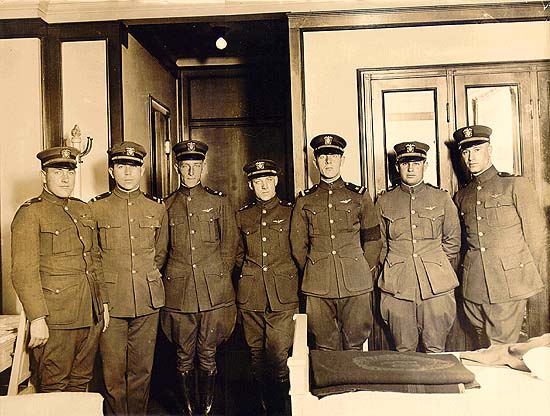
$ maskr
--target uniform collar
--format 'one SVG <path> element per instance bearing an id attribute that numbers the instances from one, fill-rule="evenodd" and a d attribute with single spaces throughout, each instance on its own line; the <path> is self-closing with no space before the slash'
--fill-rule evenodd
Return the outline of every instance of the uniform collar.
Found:
<path id="1" fill-rule="evenodd" d="M 40 197 L 43 199 L 56 205 L 62 206 L 66 206 L 68 203 L 69 198 L 60 198 L 45 189 L 43 189 L 43 191 Z"/>
<path id="2" fill-rule="evenodd" d="M 401 182 L 399 186 L 402 191 L 406 193 L 413 194 L 418 193 L 422 191 L 426 188 L 426 185 L 424 181 L 422 181 L 417 184 L 412 186 L 407 185 Z"/>
<path id="3" fill-rule="evenodd" d="M 195 186 L 191 188 L 186 187 L 183 185 L 182 184 L 178 190 L 181 193 L 186 196 L 194 195 L 201 191 L 203 188 L 202 184 L 200 183 Z"/>
<path id="4" fill-rule="evenodd" d="M 483 183 L 488 181 L 498 175 L 498 171 L 492 164 L 489 168 L 480 174 L 476 176 L 475 174 L 473 177 L 475 182 L 478 183 Z"/>
<path id="5" fill-rule="evenodd" d="M 123 199 L 133 199 L 141 195 L 141 191 L 139 188 L 133 191 L 128 192 L 121 189 L 117 186 L 114 187 L 113 193 L 117 196 Z"/>
<path id="6" fill-rule="evenodd" d="M 321 180 L 319 184 L 319 188 L 328 190 L 329 189 L 337 189 L 345 187 L 345 183 L 341 177 L 340 177 L 335 181 L 330 183 L 324 182 L 326 181 Z"/>
<path id="7" fill-rule="evenodd" d="M 279 203 L 279 199 L 276 194 L 274 197 L 267 201 L 263 201 L 259 199 L 256 199 L 256 205 L 260 208 L 267 209 L 271 209 L 278 205 Z"/>

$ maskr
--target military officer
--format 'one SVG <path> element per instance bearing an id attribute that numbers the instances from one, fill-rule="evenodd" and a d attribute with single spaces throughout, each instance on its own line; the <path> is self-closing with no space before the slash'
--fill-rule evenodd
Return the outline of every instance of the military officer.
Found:
<path id="1" fill-rule="evenodd" d="M 143 160 L 147 152 L 141 144 L 125 141 L 112 147 L 109 152 L 109 173 L 116 183 L 114 190 L 98 196 L 90 203 L 97 230 L 106 292 L 108 295 L 111 321 L 110 326 L 100 337 L 100 348 L 106 392 L 106 408 L 108 413 L 119 415 L 137 415 L 146 413 L 149 394 L 149 389 L 160 309 L 164 304 L 164 289 L 159 269 L 163 266 L 167 249 L 167 230 L 161 229 L 161 222 L 167 215 L 163 202 L 140 191 L 140 181 L 144 173 Z"/>
<path id="2" fill-rule="evenodd" d="M 527 179 L 500 172 L 493 166 L 491 157 L 492 147 L 490 141 L 491 129 L 480 124 L 457 129 L 454 136 L 464 162 L 472 177 L 470 182 L 456 194 L 455 200 L 458 207 L 467 246 L 467 250 L 463 262 L 463 291 L 465 312 L 480 338 L 485 335 L 491 344 L 514 343 L 518 341 L 527 299 L 541 291 L 544 286 L 542 278 L 544 274 L 546 235 L 545 217 L 536 199 L 537 193 Z"/>
<path id="3" fill-rule="evenodd" d="M 267 159 L 259 159 L 246 164 L 243 169 L 247 175 L 250 189 L 254 191 L 256 200 L 237 211 L 237 223 L 241 237 L 238 244 L 236 267 L 241 270 L 238 282 L 237 303 L 241 314 L 245 338 L 251 353 L 251 371 L 256 386 L 270 393 L 268 399 L 268 407 L 271 413 L 284 413 L 289 389 L 289 372 L 286 363 L 292 343 L 293 327 L 293 316 L 298 310 L 298 279 L 297 269 L 291 254 L 289 234 L 292 204 L 280 200 L 275 193 L 278 180 L 278 170 L 274 161 Z"/>
<path id="4" fill-rule="evenodd" d="M 44 187 L 41 195 L 28 201 L 19 208 L 12 223 L 12 281 L 27 317 L 30 321 L 30 346 L 35 361 L 38 390 L 42 392 L 65 391 L 85 391 L 92 376 L 93 364 L 102 325 L 100 321 L 103 315 L 103 329 L 109 325 L 107 305 L 102 305 L 100 290 L 101 268 L 97 267 L 97 246 L 94 242 L 95 226 L 90 209 L 83 201 L 70 197 L 75 183 L 78 149 L 70 147 L 54 147 L 37 153 L 37 157 L 41 162 Z"/>
<path id="5" fill-rule="evenodd" d="M 378 282 L 381 292 L 380 308 L 383 319 L 390 328 L 397 351 L 416 351 L 420 334 L 425 352 L 444 352 L 446 339 L 456 317 L 456 304 L 453 289 L 458 286 L 458 280 L 452 264 L 456 264 L 461 239 L 460 226 L 456 207 L 447 192 L 424 182 L 423 178 L 427 165 L 426 156 L 429 148 L 427 144 L 415 141 L 395 144 L 396 164 L 401 180 L 400 185 L 378 197 L 376 204 L 382 219 L 381 229 L 383 244 L 380 261 L 383 266 L 383 272 Z"/>
<path id="6" fill-rule="evenodd" d="M 321 175 L 320 183 L 301 193 L 294 209 L 291 226 L 291 242 L 293 254 L 304 274 L 301 289 L 306 296 L 306 310 L 317 348 L 322 350 L 361 349 L 372 328 L 372 308 L 373 272 L 377 265 L 381 247 L 380 220 L 371 198 L 364 188 L 343 181 L 340 175 L 341 166 L 344 160 L 343 153 L 347 142 L 336 134 L 322 134 L 313 138 L 310 144 L 314 151 L 315 163 Z"/>
<path id="7" fill-rule="evenodd" d="M 214 397 L 216 366 L 215 358 L 217 346 L 232 334 L 236 317 L 235 295 L 232 284 L 231 275 L 235 260 L 237 241 L 237 232 L 234 210 L 226 196 L 200 184 L 205 165 L 205 158 L 208 148 L 205 143 L 195 140 L 188 140 L 176 144 L 173 149 L 177 161 L 175 167 L 179 174 L 181 187 L 166 199 L 169 220 L 162 225 L 169 228 L 169 251 L 164 276 L 166 292 L 166 303 L 161 313 L 161 325 L 166 336 L 177 346 L 177 370 L 181 383 L 181 390 L 186 410 L 190 415 L 196 410 L 193 394 L 195 390 L 195 359 L 197 358 L 199 369 L 200 410 L 206 415 L 211 414 Z"/>

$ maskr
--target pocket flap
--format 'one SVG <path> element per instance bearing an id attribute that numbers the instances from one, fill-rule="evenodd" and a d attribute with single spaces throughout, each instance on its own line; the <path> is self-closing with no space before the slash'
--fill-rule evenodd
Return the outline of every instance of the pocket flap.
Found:
<path id="1" fill-rule="evenodd" d="M 61 293 L 80 284 L 80 283 L 81 282 L 72 280 L 67 282 L 60 281 L 43 283 L 42 286 L 43 289 L 57 294 Z"/>
<path id="2" fill-rule="evenodd" d="M 442 267 L 447 256 L 443 253 L 436 253 L 434 254 L 427 254 L 421 255 L 422 260 L 425 264 L 426 263 L 436 264 Z"/>
<path id="3" fill-rule="evenodd" d="M 384 212 L 380 214 L 382 215 L 381 216 L 391 223 L 392 223 L 397 220 L 402 219 L 406 218 L 405 217 L 401 215 L 390 213 Z"/>
<path id="4" fill-rule="evenodd" d="M 348 250 L 344 251 L 346 252 L 341 253 L 339 252 L 338 254 L 340 258 L 348 258 L 356 260 L 358 260 L 365 255 L 361 248 L 356 248 L 358 249 Z"/>
<path id="5" fill-rule="evenodd" d="M 528 253 L 523 252 L 520 254 L 516 254 L 512 253 L 505 255 L 501 256 L 501 260 L 504 270 L 508 270 L 517 268 L 521 268 L 525 265 L 529 263 L 533 262 L 532 256 Z"/>
<path id="6" fill-rule="evenodd" d="M 156 281 L 160 279 L 161 279 L 161 275 L 160 271 L 156 270 L 149 272 L 146 275 L 147 281 Z"/>
<path id="7" fill-rule="evenodd" d="M 283 220 L 283 221 L 275 223 L 269 223 L 268 227 L 273 230 L 277 231 L 278 232 L 282 232 L 289 229 L 289 222 L 285 220 Z"/>
<path id="8" fill-rule="evenodd" d="M 386 263 L 390 266 L 388 267 L 393 267 L 394 265 L 404 263 L 406 259 L 405 258 L 392 253 L 390 250 L 386 258 Z"/>
<path id="9" fill-rule="evenodd" d="M 343 211 L 350 212 L 354 209 L 359 208 L 359 204 L 353 203 L 338 203 L 334 205 L 334 209 L 338 211 Z"/>
<path id="10" fill-rule="evenodd" d="M 160 222 L 158 219 L 154 218 L 143 218 L 139 220 L 139 224 L 141 228 L 160 228 Z"/>
<path id="11" fill-rule="evenodd" d="M 489 197 L 485 202 L 484 205 L 487 208 L 493 208 L 503 206 L 509 206 L 513 205 L 513 201 L 512 198 L 508 197 L 494 198 L 490 196 Z"/>
<path id="12" fill-rule="evenodd" d="M 49 223 L 41 225 L 41 230 L 42 232 L 55 234 L 57 235 L 67 230 L 71 227 L 71 224 L 70 224 Z"/>
<path id="13" fill-rule="evenodd" d="M 307 255 L 307 256 L 313 264 L 328 257 L 329 255 L 328 253 L 316 252 L 312 252 Z"/>
<path id="14" fill-rule="evenodd" d="M 444 215 L 444 211 L 442 208 L 436 207 L 437 208 L 431 209 L 430 209 L 425 208 L 418 210 L 418 216 L 422 218 L 427 218 L 433 220 L 434 220 Z"/>
<path id="15" fill-rule="evenodd" d="M 98 227 L 101 228 L 109 229 L 112 228 L 120 228 L 122 224 L 114 222 L 111 221 L 102 220 L 98 221 Z"/>
<path id="16" fill-rule="evenodd" d="M 198 214 L 200 222 L 201 221 L 208 222 L 212 222 L 216 219 L 219 218 L 219 214 L 218 213 L 214 211 L 209 211 L 211 212 L 201 212 Z"/>
<path id="17" fill-rule="evenodd" d="M 314 215 L 316 215 L 326 211 L 327 208 L 326 207 L 316 206 L 305 205 L 303 208 L 304 210 L 309 212 Z"/>

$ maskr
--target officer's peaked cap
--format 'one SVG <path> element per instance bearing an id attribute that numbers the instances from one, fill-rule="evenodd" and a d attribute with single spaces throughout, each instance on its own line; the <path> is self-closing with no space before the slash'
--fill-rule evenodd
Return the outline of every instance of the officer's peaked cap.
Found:
<path id="1" fill-rule="evenodd" d="M 124 141 L 121 143 L 113 146 L 108 152 L 110 161 L 113 163 L 122 164 L 127 164 L 139 166 L 143 166 L 143 160 L 147 153 L 144 147 L 138 143 L 133 142 L 129 141 Z"/>
<path id="2" fill-rule="evenodd" d="M 311 140 L 310 145 L 313 149 L 316 156 L 323 154 L 343 154 L 345 148 L 347 144 L 344 138 L 338 135 L 334 134 L 321 134 L 316 136 Z"/>
<path id="3" fill-rule="evenodd" d="M 248 175 L 248 179 L 252 179 L 265 176 L 276 176 L 278 173 L 277 165 L 273 160 L 267 159 L 257 159 L 248 163 L 243 167 L 243 171 Z"/>
<path id="4" fill-rule="evenodd" d="M 173 150 L 175 154 L 177 161 L 186 160 L 204 160 L 209 146 L 205 143 L 197 140 L 187 140 L 178 143 L 173 146 Z"/>
<path id="5" fill-rule="evenodd" d="M 395 145 L 394 148 L 396 155 L 396 159 L 398 163 L 404 161 L 416 161 L 425 160 L 427 157 L 427 153 L 430 147 L 429 145 L 418 141 L 405 141 L 407 142 L 402 142 Z"/>
<path id="6" fill-rule="evenodd" d="M 471 146 L 480 144 L 490 142 L 490 136 L 492 132 L 492 129 L 486 126 L 480 125 L 474 125 L 461 128 L 454 132 L 453 136 L 457 144 L 459 149 L 463 149 Z"/>
<path id="7" fill-rule="evenodd" d="M 71 147 L 63 147 L 54 147 L 46 149 L 38 153 L 36 156 L 41 162 L 42 168 L 46 168 L 50 167 L 61 168 L 75 169 L 77 166 L 77 157 L 80 152 L 77 148 Z"/>

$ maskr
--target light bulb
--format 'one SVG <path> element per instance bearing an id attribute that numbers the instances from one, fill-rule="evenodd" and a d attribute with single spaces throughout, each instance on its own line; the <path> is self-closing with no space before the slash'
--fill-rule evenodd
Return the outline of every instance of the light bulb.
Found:
<path id="1" fill-rule="evenodd" d="M 225 49 L 227 46 L 227 41 L 221 36 L 216 40 L 215 44 L 218 49 L 221 50 Z"/>

